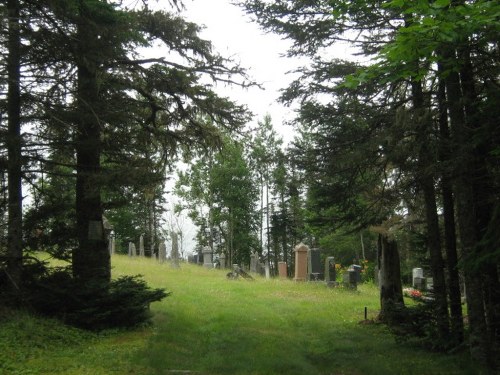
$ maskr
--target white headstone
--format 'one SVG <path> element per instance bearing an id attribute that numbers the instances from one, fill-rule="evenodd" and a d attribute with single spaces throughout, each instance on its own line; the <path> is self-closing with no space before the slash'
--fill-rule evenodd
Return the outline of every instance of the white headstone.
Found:
<path id="1" fill-rule="evenodd" d="M 166 257 L 166 246 L 164 241 L 161 241 L 159 246 L 158 257 L 159 262 L 162 263 L 165 261 Z"/>
<path id="2" fill-rule="evenodd" d="M 140 235 L 139 244 L 139 255 L 143 257 L 145 256 L 144 245 L 144 235 L 142 234 Z"/>
<path id="3" fill-rule="evenodd" d="M 131 256 L 136 256 L 136 248 L 134 243 L 133 242 L 129 242 L 129 246 L 128 255 Z"/>
<path id="4" fill-rule="evenodd" d="M 203 258 L 203 266 L 207 268 L 213 268 L 212 251 L 210 247 L 209 246 L 205 246 L 202 250 Z"/>

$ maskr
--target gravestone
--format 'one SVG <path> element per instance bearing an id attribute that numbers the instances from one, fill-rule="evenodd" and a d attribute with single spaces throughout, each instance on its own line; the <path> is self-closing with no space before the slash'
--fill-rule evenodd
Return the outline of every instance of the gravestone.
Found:
<path id="1" fill-rule="evenodd" d="M 157 259 L 157 257 L 158 253 L 156 251 L 155 253 L 156 243 L 153 243 L 150 249 L 151 258 L 155 260 Z"/>
<path id="2" fill-rule="evenodd" d="M 221 269 L 225 269 L 226 267 L 226 258 L 224 253 L 222 253 L 219 257 L 220 267 Z"/>
<path id="3" fill-rule="evenodd" d="M 207 268 L 213 268 L 212 251 L 210 247 L 206 246 L 202 248 L 203 260 L 203 266 Z"/>
<path id="4" fill-rule="evenodd" d="M 174 232 L 171 234 L 172 238 L 172 242 L 171 261 L 171 266 L 174 268 L 180 268 L 179 263 L 179 258 L 178 241 L 178 237 L 177 233 Z"/>
<path id="5" fill-rule="evenodd" d="M 261 262 L 258 262 L 257 265 L 257 273 L 262 276 L 265 277 L 265 264 Z"/>
<path id="6" fill-rule="evenodd" d="M 167 254 L 166 253 L 166 245 L 164 241 L 161 241 L 159 245 L 158 256 L 158 260 L 160 264 L 164 263 Z"/>
<path id="7" fill-rule="evenodd" d="M 429 278 L 425 278 L 425 289 L 431 291 L 433 290 L 433 278 L 431 277 L 427 277 Z"/>
<path id="8" fill-rule="evenodd" d="M 250 256 L 250 272 L 256 273 L 257 271 L 258 255 L 256 252 L 252 252 Z"/>
<path id="9" fill-rule="evenodd" d="M 136 256 L 136 248 L 134 243 L 133 242 L 129 242 L 128 256 L 132 256 L 132 257 Z"/>
<path id="10" fill-rule="evenodd" d="M 266 260 L 265 263 L 265 267 L 264 265 L 265 271 L 265 277 L 266 279 L 270 279 L 270 269 L 269 260 Z"/>
<path id="11" fill-rule="evenodd" d="M 307 281 L 318 281 L 324 279 L 324 271 L 321 262 L 320 253 L 320 249 L 308 249 L 307 254 Z"/>
<path id="12" fill-rule="evenodd" d="M 306 281 L 307 275 L 307 256 L 309 248 L 305 244 L 301 243 L 296 246 L 294 250 L 295 254 L 295 268 L 294 281 Z"/>
<path id="13" fill-rule="evenodd" d="M 325 270 L 324 272 L 326 285 L 330 287 L 336 285 L 336 275 L 335 258 L 333 257 L 326 257 L 325 262 Z"/>
<path id="14" fill-rule="evenodd" d="M 287 263 L 285 262 L 278 262 L 278 273 L 280 278 L 287 278 Z"/>
<path id="15" fill-rule="evenodd" d="M 110 256 L 114 255 L 115 251 L 115 237 L 113 233 L 112 232 L 109 236 L 109 250 Z"/>
<path id="16" fill-rule="evenodd" d="M 424 290 L 425 288 L 425 280 L 422 268 L 413 268 L 412 273 L 412 287 L 419 290 Z"/>
<path id="17" fill-rule="evenodd" d="M 353 289 L 357 289 L 357 277 L 356 272 L 354 269 L 350 268 L 343 274 L 343 282 L 344 286 Z"/>
<path id="18" fill-rule="evenodd" d="M 353 269 L 356 273 L 356 279 L 357 283 L 361 283 L 362 279 L 361 274 L 362 267 L 359 265 L 355 265 L 355 264 L 350 266 L 350 269 Z"/>
<path id="19" fill-rule="evenodd" d="M 142 234 L 140 235 L 139 244 L 139 256 L 143 257 L 145 256 L 144 245 L 144 234 Z"/>

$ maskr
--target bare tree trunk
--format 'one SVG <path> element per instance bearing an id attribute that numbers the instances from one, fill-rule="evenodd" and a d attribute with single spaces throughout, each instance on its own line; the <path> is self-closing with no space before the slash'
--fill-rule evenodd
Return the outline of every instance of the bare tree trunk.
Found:
<path id="1" fill-rule="evenodd" d="M 448 73 L 444 78 L 446 86 L 448 108 L 454 149 L 458 152 L 455 164 L 455 178 L 454 185 L 457 210 L 457 217 L 464 260 L 469 262 L 474 258 L 478 240 L 476 228 L 476 214 L 474 202 L 474 190 L 471 182 L 474 176 L 473 170 L 474 166 L 471 141 L 474 137 L 465 121 L 462 96 L 459 75 L 450 68 Z M 466 290 L 467 307 L 470 327 L 469 334 L 469 342 L 471 354 L 474 359 L 484 365 L 491 366 L 492 358 L 491 345 L 486 324 L 483 294 L 482 277 L 473 267 L 464 267 L 464 274 Z M 454 51 L 443 51 L 443 61 L 455 61 Z"/>
<path id="2" fill-rule="evenodd" d="M 8 51 L 7 64 L 8 86 L 8 106 L 7 110 L 8 116 L 7 144 L 8 160 L 7 170 L 8 174 L 8 209 L 7 274 L 13 290 L 18 290 L 21 281 L 23 252 L 22 245 L 22 182 L 21 119 L 21 109 L 20 86 L 21 75 L 20 70 L 20 52 L 21 46 L 19 16 L 20 18 L 20 6 L 18 0 L 8 0 L 7 5 L 8 9 Z"/>
<path id="3" fill-rule="evenodd" d="M 451 171 L 447 168 L 442 169 L 441 186 L 441 190 L 443 206 L 444 232 L 444 242 L 447 260 L 448 278 L 448 290 L 450 310 L 451 335 L 456 345 L 462 343 L 464 339 L 464 329 L 461 299 L 456 238 L 455 210 L 451 179 Z M 448 114 L 446 108 L 446 89 L 444 81 L 440 79 L 437 96 L 439 111 L 439 123 L 440 139 L 439 154 L 442 165 L 446 165 L 450 160 L 450 137 L 448 123 Z M 438 70 L 442 72 L 442 65 L 438 64 Z"/>
<path id="4" fill-rule="evenodd" d="M 398 306 L 404 306 L 401 279 L 399 254 L 396 242 L 388 239 L 387 235 L 379 234 L 378 243 L 378 267 L 380 271 L 380 275 L 379 282 L 381 309 L 379 317 L 382 321 L 388 321 L 394 308 Z"/>

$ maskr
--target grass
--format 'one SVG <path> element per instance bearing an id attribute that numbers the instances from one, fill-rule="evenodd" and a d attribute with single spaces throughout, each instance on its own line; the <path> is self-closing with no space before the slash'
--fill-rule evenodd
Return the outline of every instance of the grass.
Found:
<path id="1" fill-rule="evenodd" d="M 130 331 L 116 331 L 93 334 L 65 327 L 54 321 L 41 319 L 25 314 L 14 317 L 0 313 L 0 374 L 7 374 L 200 374 L 288 374 L 333 374 L 337 375 L 380 374 L 479 374 L 468 361 L 467 355 L 446 355 L 428 352 L 415 346 L 398 344 L 382 325 L 358 323 L 364 319 L 364 308 L 367 307 L 369 318 L 375 317 L 379 306 L 377 289 L 370 285 L 361 285 L 356 292 L 340 289 L 329 289 L 320 283 L 297 283 L 290 280 L 266 280 L 257 276 L 256 281 L 226 280 L 224 271 L 183 264 L 179 270 L 167 264 L 160 265 L 149 259 L 113 256 L 113 276 L 141 274 L 151 286 L 164 288 L 174 294 L 161 302 L 153 304 L 154 326 Z"/>

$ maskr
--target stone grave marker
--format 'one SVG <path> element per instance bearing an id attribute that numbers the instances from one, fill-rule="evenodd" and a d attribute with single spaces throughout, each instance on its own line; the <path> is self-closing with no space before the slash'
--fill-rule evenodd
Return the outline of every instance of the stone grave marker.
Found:
<path id="1" fill-rule="evenodd" d="M 172 242 L 171 261 L 171 266 L 174 268 L 180 268 L 179 261 L 179 256 L 178 241 L 178 237 L 177 233 L 173 232 L 172 234 L 171 232 Z"/>
<path id="2" fill-rule="evenodd" d="M 330 287 L 336 285 L 336 277 L 335 258 L 333 257 L 326 257 L 325 262 L 325 270 L 324 272 L 326 285 Z"/>
<path id="3" fill-rule="evenodd" d="M 202 248 L 203 260 L 203 266 L 207 268 L 213 268 L 212 251 L 210 247 L 206 246 Z"/>
<path id="4" fill-rule="evenodd" d="M 419 290 L 425 290 L 426 288 L 426 280 L 424 277 L 423 269 L 421 268 L 413 268 L 412 273 L 412 287 Z"/>
<path id="5" fill-rule="evenodd" d="M 143 257 L 145 256 L 144 245 L 144 234 L 142 234 L 140 235 L 139 244 L 139 256 Z"/>
<path id="6" fill-rule="evenodd" d="M 166 253 L 166 245 L 164 241 L 161 241 L 159 245 L 158 256 L 158 260 L 160 264 L 164 263 L 167 254 Z"/>
<path id="7" fill-rule="evenodd" d="M 255 252 L 253 250 L 250 256 L 250 272 L 256 273 L 257 272 L 258 254 Z"/>
<path id="8" fill-rule="evenodd" d="M 109 250 L 110 256 L 114 255 L 115 253 L 115 238 L 114 233 L 111 233 L 109 236 Z"/>
<path id="9" fill-rule="evenodd" d="M 136 248 L 134 243 L 133 242 L 129 242 L 128 256 L 136 256 Z"/>
<path id="10" fill-rule="evenodd" d="M 320 253 L 320 249 L 308 249 L 307 254 L 307 281 L 318 281 L 324 279 L 324 271 L 321 262 Z"/>
<path id="11" fill-rule="evenodd" d="M 343 282 L 344 286 L 345 286 L 352 289 L 357 289 L 357 277 L 356 272 L 353 268 L 349 268 L 343 275 Z"/>
<path id="12" fill-rule="evenodd" d="M 362 279 L 361 270 L 362 270 L 362 266 L 353 264 L 350 267 L 352 270 L 353 268 L 356 273 L 356 279 L 357 283 L 361 283 Z"/>
<path id="13" fill-rule="evenodd" d="M 307 275 L 307 255 L 309 248 L 305 244 L 301 243 L 296 246 L 294 250 L 295 254 L 295 268 L 294 281 L 306 281 Z"/>
<path id="14" fill-rule="evenodd" d="M 278 262 L 278 273 L 280 278 L 287 278 L 287 263 L 282 261 L 283 262 Z"/>

